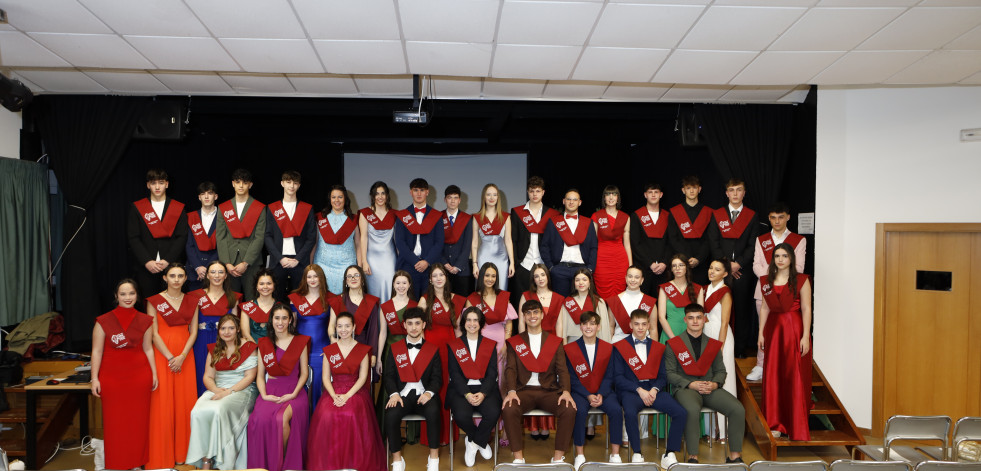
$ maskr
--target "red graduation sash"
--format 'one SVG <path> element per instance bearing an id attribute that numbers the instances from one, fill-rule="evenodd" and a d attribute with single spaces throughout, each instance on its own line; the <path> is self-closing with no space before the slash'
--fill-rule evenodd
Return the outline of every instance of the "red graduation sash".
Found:
<path id="1" fill-rule="evenodd" d="M 111 311 L 98 317 L 97 321 L 105 333 L 106 345 L 116 349 L 127 348 L 141 348 L 145 332 L 152 324 L 152 318 L 132 308 L 117 307 Z M 134 315 L 128 326 L 124 331 L 120 322 L 119 315 Z"/>
<path id="2" fill-rule="evenodd" d="M 501 218 L 496 218 L 492 221 L 490 221 L 481 213 L 474 213 L 473 217 L 477 220 L 481 232 L 485 235 L 499 235 L 504 228 L 504 224 L 508 219 L 510 215 L 509 213 L 503 213 Z"/>
<path id="3" fill-rule="evenodd" d="M 701 291 L 701 286 L 695 283 L 693 283 L 683 292 L 678 289 L 669 281 L 660 285 L 660 288 L 664 290 L 666 295 L 676 307 L 681 308 L 685 307 L 691 302 L 687 294 L 687 289 L 695 289 L 694 293 L 697 300 L 697 294 Z"/>
<path id="4" fill-rule="evenodd" d="M 581 308 L 573 296 L 571 296 L 565 299 L 564 305 L 571 318 L 576 325 L 580 325 L 580 318 L 582 314 L 587 311 L 593 311 L 596 309 L 593 305 L 591 297 L 587 296 L 584 304 Z"/>
<path id="5" fill-rule="evenodd" d="M 661 359 L 666 349 L 664 345 L 652 339 L 650 345 L 648 352 L 647 362 L 642 362 L 637 354 L 634 345 L 630 344 L 629 337 L 621 340 L 614 345 L 626 362 L 628 366 L 640 381 L 655 379 L 658 376 Z"/>
<path id="6" fill-rule="evenodd" d="M 613 347 L 611 343 L 596 338 L 596 348 L 593 368 L 590 368 L 587 356 L 583 353 L 578 342 L 567 343 L 564 347 L 566 356 L 572 366 L 573 371 L 587 390 L 592 394 L 597 394 L 609 363 Z"/>
<path id="7" fill-rule="evenodd" d="M 229 371 L 237 368 L 256 350 L 257 346 L 254 342 L 246 341 L 239 347 L 239 359 L 234 363 L 231 362 L 231 357 L 223 356 L 215 363 L 214 368 L 220 371 Z M 209 352 L 214 356 L 216 343 L 212 343 L 207 346 Z"/>
<path id="8" fill-rule="evenodd" d="M 404 210 L 397 210 L 397 216 L 409 232 L 415 235 L 422 235 L 430 233 L 438 222 L 442 219 L 442 212 L 432 209 L 427 206 L 427 212 L 421 224 L 417 222 L 414 211 L 414 207 Z"/>
<path id="9" fill-rule="evenodd" d="M 726 294 L 731 292 L 730 288 L 724 285 L 709 296 L 705 300 L 704 309 L 706 313 L 710 312 L 722 299 Z"/>
<path id="10" fill-rule="evenodd" d="M 187 213 L 187 220 L 192 234 L 199 250 L 203 252 L 214 250 L 216 247 L 216 236 L 214 230 L 211 235 L 207 235 L 207 231 L 203 226 L 201 216 L 199 211 L 195 211 Z"/>
<path id="11" fill-rule="evenodd" d="M 355 335 L 360 335 L 365 327 L 366 327 L 370 317 L 372 309 L 378 304 L 379 298 L 370 294 L 365 293 L 360 304 L 352 314 L 354 318 L 355 328 Z M 339 313 L 347 311 L 346 302 L 349 298 L 345 296 L 335 296 L 328 301 L 330 307 L 335 311 L 335 315 Z"/>
<path id="12" fill-rule="evenodd" d="M 480 380 L 484 378 L 489 363 L 496 347 L 496 342 L 483 338 L 479 343 L 476 353 L 472 355 L 463 339 L 466 336 L 455 338 L 448 343 L 450 350 L 457 361 L 466 378 L 472 380 Z"/>
<path id="13" fill-rule="evenodd" d="M 239 239 L 250 237 L 258 220 L 261 215 L 265 205 L 253 199 L 246 211 L 245 217 L 240 220 L 235 211 L 235 206 L 232 199 L 219 204 L 219 210 L 226 223 L 229 231 L 232 237 Z"/>
<path id="14" fill-rule="evenodd" d="M 563 214 L 557 214 L 551 219 L 564 243 L 570 247 L 582 244 L 586 239 L 591 221 L 587 218 L 577 216 L 578 220 L 578 224 L 575 233 L 572 232 L 566 222 Z"/>
<path id="15" fill-rule="evenodd" d="M 562 307 L 565 303 L 567 299 L 553 291 L 549 306 L 544 306 L 544 317 L 542 321 L 543 330 L 556 335 L 555 331 L 558 318 Z M 533 300 L 541 302 L 535 291 L 527 291 L 522 295 L 526 301 Z"/>
<path id="16" fill-rule="evenodd" d="M 343 244 L 354 231 L 357 226 L 356 220 L 351 217 L 347 218 L 340 229 L 335 233 L 326 217 L 319 212 L 317 214 L 317 226 L 321 236 L 326 244 L 337 245 Z"/>
<path id="17" fill-rule="evenodd" d="M 677 360 L 686 374 L 696 377 L 702 377 L 708 372 L 716 356 L 722 347 L 722 343 L 717 340 L 703 335 L 703 340 L 708 342 L 698 361 L 695 361 L 694 356 L 690 351 L 683 341 L 679 334 L 667 341 Z"/>
<path id="18" fill-rule="evenodd" d="M 424 342 L 414 362 L 410 362 L 407 343 L 405 339 L 394 343 L 390 346 L 396 365 L 400 380 L 406 383 L 416 382 L 421 381 L 421 378 L 433 357 L 439 353 L 434 342 Z"/>
<path id="19" fill-rule="evenodd" d="M 530 233 L 539 234 L 543 234 L 547 223 L 555 217 L 561 215 L 559 212 L 551 208 L 544 208 L 541 216 L 538 222 L 535 222 L 533 215 L 523 206 L 518 206 L 511 210 L 521 221 L 525 227 Z"/>
<path id="20" fill-rule="evenodd" d="M 388 333 L 391 335 L 408 335 L 401 321 L 398 317 L 397 310 L 395 308 L 393 300 L 389 300 L 381 304 L 380 309 L 383 316 L 388 327 Z M 405 309 L 416 307 L 418 304 L 410 299 Z"/>
<path id="21" fill-rule="evenodd" d="M 628 333 L 633 332 L 630 323 L 630 314 L 623 305 L 619 295 L 615 295 L 605 300 L 611 311 L 614 315 L 615 319 L 623 332 Z M 637 309 L 642 309 L 650 315 L 657 305 L 656 299 L 643 293 Z"/>
<path id="22" fill-rule="evenodd" d="M 158 217 L 152 206 L 151 202 L 148 198 L 144 198 L 133 203 L 142 218 L 153 238 L 158 239 L 171 237 L 184 208 L 184 204 L 171 199 L 170 204 L 166 207 L 162 222 Z"/>
<path id="23" fill-rule="evenodd" d="M 300 236 L 312 207 L 310 204 L 300 201 L 297 202 L 293 218 L 290 219 L 287 212 L 284 208 L 283 201 L 281 200 L 268 205 L 270 211 L 277 225 L 282 233 L 283 238 L 296 237 Z"/>
<path id="24" fill-rule="evenodd" d="M 772 254 L 775 249 L 776 245 L 773 240 L 772 231 L 764 234 L 758 237 L 759 242 L 767 264 L 771 263 Z M 798 234 L 788 231 L 788 235 L 784 240 L 784 242 L 789 244 L 796 249 L 800 242 L 804 237 Z"/>
<path id="25" fill-rule="evenodd" d="M 769 281 L 767 275 L 760 277 L 761 292 L 764 300 L 772 312 L 791 312 L 795 299 L 799 298 L 799 292 L 805 281 L 809 280 L 807 274 L 797 274 L 797 296 L 791 293 L 789 287 L 782 290 L 778 295 Z"/>
<path id="26" fill-rule="evenodd" d="M 471 215 L 462 211 L 458 211 L 454 222 L 451 227 L 448 215 L 445 210 L 442 217 L 444 229 L 444 244 L 451 245 L 457 243 L 470 222 Z"/>
<path id="27" fill-rule="evenodd" d="M 291 303 L 299 314 L 302 316 L 316 316 L 322 314 L 324 311 L 324 307 L 322 302 L 315 302 L 311 304 L 304 296 L 297 293 L 291 293 L 288 297 Z M 317 301 L 322 301 L 318 299 Z"/>
<path id="28" fill-rule="evenodd" d="M 159 293 L 148 298 L 147 303 L 155 308 L 165 322 L 170 326 L 175 326 L 188 325 L 193 318 L 199 300 L 190 295 L 185 295 L 182 299 L 180 306 L 176 309 L 165 299 L 163 295 Z"/>
<path id="29" fill-rule="evenodd" d="M 462 313 L 465 304 L 468 299 L 456 294 L 452 294 L 452 303 L 456 312 L 451 315 L 444 304 L 437 297 L 433 302 L 430 311 L 431 318 L 427 324 L 427 330 L 432 329 L 434 325 L 450 326 L 454 326 L 453 320 L 453 316 L 457 317 Z M 421 299 L 429 299 L 425 295 Z"/>
<path id="30" fill-rule="evenodd" d="M 507 340 L 516 353 L 518 358 L 529 372 L 544 373 L 548 368 L 556 352 L 561 346 L 561 341 L 557 336 L 542 332 L 543 337 L 541 347 L 537 357 L 533 355 L 530 347 L 526 342 L 522 335 L 514 335 Z"/>
<path id="31" fill-rule="evenodd" d="M 336 343 L 332 343 L 322 349 L 324 357 L 328 360 L 331 374 L 358 374 L 360 371 L 360 365 L 363 359 L 371 353 L 371 347 L 361 343 L 356 343 L 346 358 L 341 353 L 340 346 Z"/>
<path id="32" fill-rule="evenodd" d="M 266 368 L 267 373 L 271 376 L 285 376 L 290 374 L 299 361 L 303 351 L 311 342 L 311 337 L 297 334 L 293 336 L 289 344 L 282 357 L 278 361 L 275 354 L 276 346 L 269 337 L 261 337 L 258 342 L 258 347 L 260 355 L 260 360 Z"/>
<path id="33" fill-rule="evenodd" d="M 269 312 L 262 310 L 257 301 L 251 301 L 239 304 L 240 313 L 244 313 L 248 315 L 250 319 L 251 319 L 257 323 L 261 324 L 269 322 Z"/>
<path id="34" fill-rule="evenodd" d="M 735 221 L 730 222 L 730 215 L 727 206 L 714 210 L 714 215 L 716 220 L 722 237 L 728 239 L 736 239 L 740 237 L 748 225 L 755 213 L 754 211 L 743 206 L 738 215 Z"/>
<path id="35" fill-rule="evenodd" d="M 495 301 L 495 305 L 493 309 L 486 305 L 481 294 L 475 292 L 468 296 L 467 300 L 472 306 L 476 306 L 484 313 L 486 325 L 496 324 L 504 321 L 507 316 L 507 308 L 509 304 L 509 292 L 501 290 L 497 295 Z"/>
<path id="36" fill-rule="evenodd" d="M 216 303 L 212 303 L 204 289 L 200 289 L 188 294 L 196 297 L 199 310 L 202 315 L 218 317 L 231 313 L 234 306 L 229 306 L 225 295 L 220 296 Z M 235 292 L 236 304 L 241 301 L 242 294 Z"/>
<path id="37" fill-rule="evenodd" d="M 689 239 L 696 239 L 701 237 L 711 220 L 712 216 L 712 211 L 708 208 L 703 206 L 694 223 L 691 222 L 682 203 L 671 208 L 671 213 L 678 225 L 684 238 Z"/>
<path id="38" fill-rule="evenodd" d="M 395 213 L 391 210 L 387 211 L 384 218 L 379 218 L 374 211 L 372 207 L 365 207 L 358 212 L 363 216 L 364 216 L 368 224 L 377 230 L 388 230 L 394 228 L 395 218 Z"/>
<path id="39" fill-rule="evenodd" d="M 652 222 L 652 220 L 646 206 L 644 206 L 635 211 L 636 214 L 648 238 L 663 238 L 665 234 L 668 224 L 667 214 L 663 209 L 659 210 L 657 223 Z"/>
<path id="40" fill-rule="evenodd" d="M 622 236 L 623 230 L 629 220 L 629 215 L 623 211 L 619 211 L 616 217 L 611 216 L 604 209 L 600 209 L 592 214 L 591 218 L 597 225 L 597 236 L 602 235 L 605 240 L 616 239 L 618 235 Z"/>

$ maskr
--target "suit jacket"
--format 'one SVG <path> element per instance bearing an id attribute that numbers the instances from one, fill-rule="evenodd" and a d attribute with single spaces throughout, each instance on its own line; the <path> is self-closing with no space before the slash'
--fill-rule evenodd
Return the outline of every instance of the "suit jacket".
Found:
<path id="1" fill-rule="evenodd" d="M 299 261 L 300 266 L 311 264 L 311 253 L 315 245 L 318 234 L 315 216 L 315 210 L 311 209 L 304 224 L 301 234 L 294 238 L 294 246 L 296 250 L 295 258 Z M 264 239 L 264 245 L 270 257 L 270 266 L 277 266 L 283 257 L 282 251 L 283 245 L 283 234 L 270 210 L 265 212 L 266 217 Z"/>
<path id="2" fill-rule="evenodd" d="M 395 242 L 397 250 L 396 268 L 405 270 L 411 273 L 415 272 L 414 265 L 421 260 L 425 260 L 431 265 L 439 262 L 441 257 L 444 243 L 444 229 L 441 219 L 435 225 L 431 232 L 420 235 L 421 256 L 415 256 L 414 251 L 416 240 L 416 235 L 411 233 L 400 220 L 395 223 L 395 230 L 393 238 Z M 427 204 L 424 215 L 427 216 L 435 209 Z M 411 204 L 407 209 L 414 215 L 414 208 Z"/>
<path id="3" fill-rule="evenodd" d="M 614 393 L 614 357 L 612 352 L 611 357 L 603 374 L 603 380 L 602 380 L 597 394 L 604 397 Z M 591 393 L 585 387 L 580 380 L 577 374 L 573 373 L 573 366 L 567 357 L 566 364 L 570 375 L 572 392 L 583 397 L 588 397 Z M 580 349 L 584 358 L 588 359 L 584 338 L 581 337 L 574 342 Z"/>
<path id="4" fill-rule="evenodd" d="M 561 262 L 562 254 L 565 244 L 553 222 L 546 224 L 546 228 L 542 238 L 540 238 L 540 248 L 542 259 L 546 266 L 550 269 L 555 265 Z M 586 266 L 591 270 L 595 271 L 596 266 L 597 248 L 597 236 L 592 221 L 588 218 L 580 217 L 578 224 L 588 224 L 588 232 L 585 241 L 578 246 L 583 260 Z"/>
<path id="5" fill-rule="evenodd" d="M 472 274 L 471 264 L 469 264 L 473 233 L 471 220 L 466 221 L 466 226 L 458 241 L 454 244 L 447 244 L 444 242 L 439 263 L 447 263 L 461 270 L 456 276 L 468 275 Z M 438 225 L 442 228 L 442 221 Z M 457 220 L 454 224 L 461 223 Z"/>
<path id="6" fill-rule="evenodd" d="M 440 355 L 446 353 L 438 351 L 434 354 L 420 379 L 422 383 L 424 390 L 431 392 L 435 395 L 434 399 L 438 399 L 440 389 L 442 385 L 442 369 Z M 404 388 L 407 383 L 402 381 L 398 373 L 394 357 L 391 349 L 389 347 L 383 369 L 383 380 L 386 391 L 389 395 L 398 393 Z"/>
<path id="7" fill-rule="evenodd" d="M 538 375 L 541 387 L 546 390 L 552 390 L 571 391 L 571 385 L 563 348 L 560 344 L 546 371 Z M 519 391 L 525 388 L 531 376 L 531 372 L 527 370 L 519 358 L 510 343 L 506 343 L 506 361 L 503 386 L 505 392 L 513 390 Z M 519 335 L 530 345 L 527 330 Z M 550 333 L 542 331 L 542 345 Z"/>
<path id="8" fill-rule="evenodd" d="M 666 351 L 662 357 L 657 376 L 654 380 L 647 380 L 641 381 L 634 373 L 616 347 L 614 347 L 611 362 L 614 366 L 615 384 L 618 393 L 635 393 L 638 386 L 648 390 L 654 387 L 661 391 L 665 391 L 667 384 L 667 378 L 665 364 L 665 358 L 668 356 Z M 633 335 L 629 335 L 626 339 L 632 346 L 635 344 Z M 649 355 L 651 346 L 650 342 L 647 346 Z M 651 343 L 656 342 L 654 339 L 649 339 Z"/>
<path id="9" fill-rule="evenodd" d="M 682 368 L 677 359 L 677 358 L 670 345 L 667 345 L 665 353 L 667 374 L 668 382 L 677 388 L 687 388 L 692 381 L 709 381 L 716 382 L 720 388 L 723 386 L 727 375 L 723 360 L 723 354 L 721 350 L 717 353 L 710 369 L 705 375 L 698 377 L 688 375 Z M 692 348 L 687 332 L 679 335 L 690 352 Z M 706 349 L 708 342 L 705 340 L 709 338 L 704 332 L 702 335 L 703 339 L 701 343 L 700 354 Z"/>
<path id="10" fill-rule="evenodd" d="M 631 229 L 629 235 L 633 259 L 635 264 L 645 269 L 644 277 L 650 276 L 650 266 L 656 262 L 668 264 L 673 253 L 669 238 L 672 230 L 678 230 L 674 221 L 666 210 L 660 217 L 668 217 L 668 226 L 662 238 L 652 238 L 648 237 L 639 218 L 634 211 L 630 213 L 630 223 Z"/>
<path id="11" fill-rule="evenodd" d="M 178 262 L 183 260 L 188 230 L 186 214 L 181 214 L 170 238 L 154 239 L 135 204 L 130 203 L 127 214 L 126 231 L 129 246 L 137 265 L 143 266 L 147 261 L 156 260 L 158 251 L 161 259 L 170 262 Z M 173 199 L 168 197 L 165 201 L 163 214 L 168 210 Z"/>
<path id="12" fill-rule="evenodd" d="M 219 259 L 217 249 L 206 251 L 201 251 L 198 247 L 195 239 L 192 234 L 187 234 L 185 247 L 187 255 L 187 260 L 188 278 L 198 267 L 206 267 L 212 262 Z M 216 214 L 211 224 L 206 230 L 206 234 L 209 236 L 215 232 L 218 220 L 222 215 Z M 203 216 L 199 208 L 198 212 L 203 222 Z"/>
<path id="13" fill-rule="evenodd" d="M 219 209 L 219 213 L 216 217 L 217 224 L 216 231 L 216 242 L 219 258 L 224 263 L 237 264 L 244 261 L 251 267 L 260 266 L 266 226 L 265 208 L 256 223 L 250 236 L 246 238 L 238 239 L 234 238 L 229 231 L 227 224 L 221 214 Z M 241 214 L 236 214 L 240 220 L 248 211 L 255 200 L 249 196 Z M 235 211 L 239 211 L 233 199 L 232 205 Z"/>
<path id="14" fill-rule="evenodd" d="M 736 262 L 742 267 L 748 267 L 753 263 L 754 255 L 754 246 L 756 239 L 760 234 L 761 228 L 758 218 L 758 214 L 754 214 L 740 236 L 735 239 L 722 238 L 718 228 L 718 222 L 714 216 L 711 224 L 714 226 L 716 235 L 712 249 L 712 257 L 715 259 L 720 259 L 724 257 Z M 732 223 L 731 215 L 726 217 L 726 221 Z M 728 203 L 725 207 L 728 214 Z"/>
<path id="15" fill-rule="evenodd" d="M 468 379 L 464 374 L 455 356 L 449 349 L 443 353 L 448 355 L 449 385 L 449 389 L 447 394 L 456 394 L 462 397 L 471 392 L 470 387 L 467 385 Z M 498 370 L 497 349 L 495 348 L 492 354 L 483 378 L 482 378 L 479 392 L 483 393 L 485 397 L 500 392 L 497 390 L 498 380 Z M 478 349 L 483 342 L 494 342 L 494 340 L 488 339 L 481 335 L 477 342 Z M 463 342 L 468 352 L 472 355 L 473 353 L 470 349 L 469 343 L 464 334 Z"/>
<path id="16" fill-rule="evenodd" d="M 719 237 L 718 232 L 718 228 L 714 221 L 714 218 L 710 218 L 708 225 L 701 237 L 696 239 L 688 239 L 684 238 L 681 232 L 677 220 L 669 229 L 669 239 L 672 247 L 675 253 L 683 254 L 687 257 L 695 257 L 699 262 L 699 266 L 707 267 L 712 248 L 715 244 L 715 238 Z M 694 207 L 688 206 L 686 202 L 681 203 L 690 220 L 694 223 L 704 206 L 703 204 L 699 203 Z"/>

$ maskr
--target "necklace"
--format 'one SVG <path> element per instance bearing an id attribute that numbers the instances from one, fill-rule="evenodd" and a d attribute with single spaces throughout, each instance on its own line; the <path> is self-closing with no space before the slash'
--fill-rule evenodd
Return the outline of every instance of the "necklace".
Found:
<path id="1" fill-rule="evenodd" d="M 184 297 L 184 293 L 181 293 L 181 295 L 176 297 L 169 294 L 169 292 L 165 291 L 163 293 L 164 295 L 172 300 L 179 301 Z"/>

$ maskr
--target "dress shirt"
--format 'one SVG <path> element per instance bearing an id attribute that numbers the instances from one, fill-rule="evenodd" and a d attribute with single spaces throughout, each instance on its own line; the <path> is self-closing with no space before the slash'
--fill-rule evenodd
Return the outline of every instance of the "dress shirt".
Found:
<path id="1" fill-rule="evenodd" d="M 447 217 L 450 222 L 451 228 L 455 223 L 455 221 L 459 213 L 459 210 L 458 210 L 451 212 L 447 209 L 446 212 Z"/>
<path id="2" fill-rule="evenodd" d="M 240 220 L 244 217 L 244 214 L 243 214 L 246 202 L 240 202 L 236 201 L 235 204 L 237 212 L 237 215 Z"/>
<path id="3" fill-rule="evenodd" d="M 410 392 L 414 391 L 419 396 L 428 391 L 424 391 L 423 383 L 420 381 L 406 383 L 403 389 L 399 392 L 399 396 L 406 397 Z M 410 363 L 414 362 L 421 350 L 420 348 L 408 348 L 408 352 Z M 418 345 L 421 347 L 422 343 L 414 344 L 406 342 L 409 346 Z"/>
<path id="4" fill-rule="evenodd" d="M 478 340 L 470 340 L 468 337 L 467 340 L 469 346 L 471 361 L 476 362 L 476 357 L 478 346 Z M 482 381 L 479 379 L 471 379 L 467 381 L 467 385 L 481 385 Z"/>
<path id="5" fill-rule="evenodd" d="M 686 334 L 690 341 L 692 349 L 692 353 L 696 362 L 699 360 L 701 353 L 701 346 L 702 336 L 694 337 L 686 330 Z"/>
<path id="6" fill-rule="evenodd" d="M 563 249 L 560 262 L 574 263 L 579 264 L 584 264 L 581 252 L 578 245 L 571 246 L 565 245 L 563 240 Z M 569 229 L 574 234 L 578 226 L 578 217 L 571 219 L 564 219 Z M 567 215 L 563 215 L 564 218 Z"/>
<path id="7" fill-rule="evenodd" d="M 646 343 L 650 339 L 638 339 L 634 336 L 634 347 L 636 352 L 642 363 L 646 364 L 647 360 L 648 351 Z"/>
<path id="8" fill-rule="evenodd" d="M 534 334 L 528 333 L 529 341 L 529 346 L 533 355 L 537 358 L 541 350 L 542 334 Z M 541 386 L 539 379 L 539 373 L 535 372 L 531 372 L 531 375 L 526 386 Z"/>
<path id="9" fill-rule="evenodd" d="M 153 211 L 156 213 L 158 220 L 163 221 L 164 211 L 166 200 L 160 201 L 156 201 L 150 200 Z M 159 250 L 156 254 L 156 261 L 161 261 Z M 205 227 L 210 227 L 209 225 Z"/>
<path id="10" fill-rule="evenodd" d="M 416 235 L 416 241 L 415 246 L 413 250 L 414 256 L 421 257 L 422 250 L 421 243 L 421 235 Z M 425 207 L 421 208 L 423 210 L 422 212 L 418 211 L 419 208 L 414 208 L 414 215 L 417 221 L 420 225 L 423 221 L 425 216 Z"/>
<path id="11" fill-rule="evenodd" d="M 285 256 L 296 256 L 296 250 L 293 237 L 284 237 L 283 240 L 282 254 Z M 293 219 L 297 205 L 297 201 L 289 202 L 283 201 L 282 203 L 283 207 L 291 221 Z"/>
<path id="12" fill-rule="evenodd" d="M 657 224 L 659 218 L 660 212 L 661 211 L 655 212 L 653 212 L 648 209 L 648 213 L 651 219 L 651 221 L 652 225 Z"/>
<path id="13" fill-rule="evenodd" d="M 217 207 L 213 207 L 215 208 L 209 213 L 205 213 L 202 209 L 201 216 L 203 229 L 206 233 L 210 227 L 211 228 L 215 218 L 217 214 Z"/>
<path id="14" fill-rule="evenodd" d="M 591 370 L 593 367 L 595 359 L 596 345 L 595 340 L 593 344 L 586 343 L 584 341 L 587 357 L 588 362 Z"/>
<path id="15" fill-rule="evenodd" d="M 540 235 L 535 233 L 530 233 L 530 243 L 526 254 L 520 265 L 525 269 L 530 271 L 534 264 L 538 264 L 543 263 L 540 253 L 539 244 L 539 239 Z M 544 204 L 538 209 L 537 213 L 531 209 L 529 202 L 524 207 L 531 215 L 536 223 L 539 222 L 544 210 Z"/>

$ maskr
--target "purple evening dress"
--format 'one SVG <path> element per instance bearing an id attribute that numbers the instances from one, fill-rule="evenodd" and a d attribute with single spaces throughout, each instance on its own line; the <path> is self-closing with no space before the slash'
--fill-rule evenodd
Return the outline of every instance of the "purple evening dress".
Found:
<path id="1" fill-rule="evenodd" d="M 304 465 L 309 421 L 309 401 L 306 389 L 302 387 L 296 398 L 287 403 L 279 404 L 258 398 L 248 423 L 248 467 L 274 471 L 307 469 Z M 268 395 L 280 396 L 292 393 L 296 386 L 299 378 L 300 362 L 298 361 L 288 376 L 269 376 L 266 382 L 266 391 Z M 283 434 L 283 415 L 288 405 L 292 407 L 292 418 L 290 424 L 290 432 L 284 455 Z M 285 351 L 277 346 L 276 351 L 277 360 L 281 359 Z"/>
<path id="2" fill-rule="evenodd" d="M 387 458 L 369 394 L 371 384 L 367 382 L 342 408 L 336 407 L 330 395 L 325 393 L 318 404 L 311 420 L 308 450 L 307 469 L 327 470 L 334 469 L 355 469 L 359 471 L 385 471 L 387 467 Z M 342 394 L 350 390 L 358 379 L 358 374 L 333 374 L 332 385 L 336 393 Z"/>

